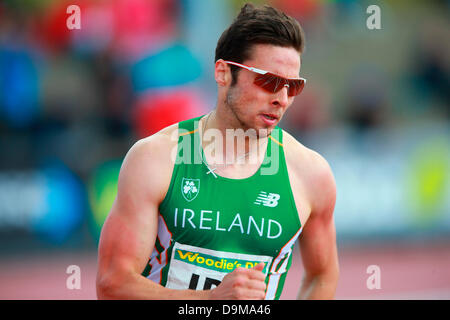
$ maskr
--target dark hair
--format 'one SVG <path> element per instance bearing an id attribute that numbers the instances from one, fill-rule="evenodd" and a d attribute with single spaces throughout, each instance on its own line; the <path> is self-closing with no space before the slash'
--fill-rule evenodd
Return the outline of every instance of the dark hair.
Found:
<path id="1" fill-rule="evenodd" d="M 300 25 L 297 20 L 270 6 L 256 7 L 252 4 L 247 3 L 242 7 L 240 12 L 233 22 L 222 34 L 218 41 L 215 53 L 215 61 L 222 59 L 242 63 L 250 57 L 252 47 L 256 44 L 270 44 L 285 47 L 292 47 L 302 54 L 304 47 L 304 33 Z M 232 74 L 232 86 L 237 80 L 238 67 L 230 65 Z"/>

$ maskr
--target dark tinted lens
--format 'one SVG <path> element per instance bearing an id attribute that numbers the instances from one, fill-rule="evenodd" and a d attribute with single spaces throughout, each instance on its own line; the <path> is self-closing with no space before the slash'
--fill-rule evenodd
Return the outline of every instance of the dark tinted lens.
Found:
<path id="1" fill-rule="evenodd" d="M 289 88 L 288 95 L 291 96 L 295 96 L 301 93 L 304 87 L 304 80 L 289 80 Z"/>
<path id="2" fill-rule="evenodd" d="M 257 75 L 255 79 L 254 83 L 269 92 L 274 93 L 280 90 L 286 84 L 286 80 L 278 76 L 274 75 L 270 73 L 267 73 L 263 75 Z"/>

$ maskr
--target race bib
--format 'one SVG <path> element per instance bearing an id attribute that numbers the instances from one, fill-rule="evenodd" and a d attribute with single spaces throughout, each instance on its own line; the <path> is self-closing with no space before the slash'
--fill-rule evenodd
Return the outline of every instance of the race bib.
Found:
<path id="1" fill-rule="evenodd" d="M 270 256 L 253 255 L 220 251 L 213 250 L 177 243 L 175 243 L 172 252 L 166 287 L 174 289 L 182 289 L 205 290 L 211 289 L 219 285 L 224 277 L 238 267 L 249 268 L 256 266 L 259 262 L 264 262 L 265 266 L 262 272 L 267 276 L 268 270 L 272 260 Z"/>

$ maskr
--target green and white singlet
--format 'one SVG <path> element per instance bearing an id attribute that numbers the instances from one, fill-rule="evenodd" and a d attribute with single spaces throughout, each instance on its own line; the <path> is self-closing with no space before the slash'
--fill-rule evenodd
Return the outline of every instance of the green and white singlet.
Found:
<path id="1" fill-rule="evenodd" d="M 203 290 L 212 288 L 219 285 L 224 276 L 238 267 L 250 268 L 261 262 L 266 263 L 263 271 L 266 275 L 266 299 L 279 299 L 282 291 L 288 270 L 292 262 L 292 249 L 302 229 L 289 181 L 282 141 L 282 129 L 275 126 L 268 140 L 264 161 L 255 174 L 245 179 L 234 179 L 223 177 L 217 174 L 208 173 L 209 169 L 202 161 L 203 152 L 200 143 L 198 124 L 201 117 L 179 122 L 179 136 L 177 158 L 173 171 L 168 192 L 159 207 L 158 234 L 154 249 L 142 274 L 149 279 L 169 288 Z"/>

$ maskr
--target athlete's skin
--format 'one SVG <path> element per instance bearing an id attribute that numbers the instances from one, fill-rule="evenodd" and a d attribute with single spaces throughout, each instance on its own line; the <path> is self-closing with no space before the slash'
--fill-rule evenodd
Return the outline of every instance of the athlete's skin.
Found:
<path id="1" fill-rule="evenodd" d="M 97 296 L 101 299 L 263 299 L 265 295 L 265 278 L 262 263 L 251 269 L 238 268 L 226 276 L 220 285 L 210 290 L 179 290 L 169 289 L 141 276 L 155 243 L 158 226 L 158 206 L 163 200 L 169 187 L 174 162 L 173 151 L 176 147 L 178 126 L 174 124 L 151 136 L 137 142 L 126 155 L 119 176 L 118 193 L 109 215 L 104 224 L 100 238 L 97 280 Z M 298 241 L 305 273 L 298 294 L 298 299 L 334 299 L 339 273 L 335 229 L 333 214 L 336 196 L 336 186 L 330 167 L 324 158 L 314 151 L 307 148 L 283 131 L 284 138 L 283 142 L 290 182 L 303 230 Z M 215 79 L 218 85 L 218 96 L 216 108 L 210 115 L 205 130 L 215 128 L 222 131 L 225 138 L 225 128 L 264 129 L 272 130 L 293 101 L 294 97 L 288 97 L 286 87 L 276 93 L 268 93 L 253 83 L 255 75 L 246 69 L 239 70 L 237 83 L 231 88 L 231 74 L 229 65 L 219 59 L 215 66 Z M 287 78 L 297 78 L 300 70 L 300 54 L 293 48 L 257 44 L 253 46 L 251 57 L 244 64 L 271 72 Z M 215 173 L 228 178 L 246 178 L 256 172 L 262 162 L 262 157 L 258 163 L 231 164 L 224 167 L 218 166 Z M 262 118 L 262 112 L 279 115 L 278 121 L 270 127 Z M 250 145 L 259 141 L 254 137 L 246 140 L 246 151 L 251 150 Z M 200 130 L 205 125 L 205 116 L 199 123 Z M 206 161 L 210 164 L 215 162 L 206 155 Z M 268 140 L 263 134 L 259 139 Z"/>

